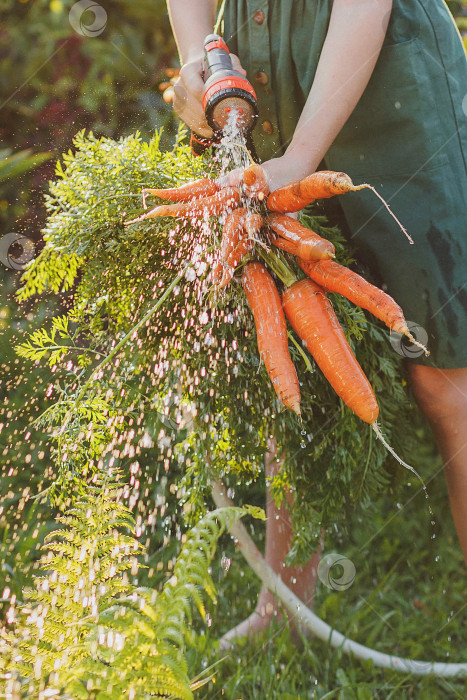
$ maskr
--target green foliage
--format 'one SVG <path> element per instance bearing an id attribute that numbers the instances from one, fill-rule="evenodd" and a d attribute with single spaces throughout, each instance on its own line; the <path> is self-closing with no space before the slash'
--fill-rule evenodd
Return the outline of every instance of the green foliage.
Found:
<path id="1" fill-rule="evenodd" d="M 25 150 L 12 154 L 10 149 L 5 149 L 0 152 L 0 182 L 15 178 L 35 168 L 39 165 L 52 157 L 50 153 L 39 153 L 33 154 L 32 149 Z"/>
<path id="2" fill-rule="evenodd" d="M 44 140 L 58 141 L 58 147 L 66 147 L 75 124 L 83 124 L 101 133 L 124 133 L 137 127 L 150 129 L 170 121 L 170 114 L 156 86 L 164 77 L 164 68 L 171 66 L 175 58 L 175 45 L 172 39 L 164 0 L 141 0 L 137 3 L 124 0 L 101 4 L 101 30 L 86 36 L 86 29 L 94 20 L 92 11 L 82 14 L 81 22 L 72 26 L 69 16 L 74 0 L 37 0 L 33 3 L 19 3 L 14 0 L 1 0 L 0 15 L 3 31 L 0 41 L 4 64 L 4 70 L 1 90 L 5 113 L 4 124 L 16 119 L 16 127 L 30 134 L 39 126 Z"/>
<path id="3" fill-rule="evenodd" d="M 25 672 L 40 659 L 40 665 L 47 677 L 57 667 L 73 665 L 81 655 L 84 632 L 78 621 L 88 618 L 95 618 L 100 607 L 128 588 L 122 573 L 136 564 L 136 554 L 140 551 L 136 538 L 120 533 L 119 528 L 133 529 L 133 520 L 128 509 L 116 500 L 116 485 L 111 483 L 108 487 L 105 483 L 100 486 L 91 485 L 83 499 L 78 501 L 65 515 L 60 515 L 55 519 L 64 526 L 46 536 L 44 546 L 49 551 L 41 560 L 41 568 L 50 572 L 45 576 L 36 580 L 36 590 L 26 593 L 32 610 L 23 612 L 27 615 L 25 623 L 30 632 L 29 639 L 20 638 L 19 650 L 22 659 L 19 669 L 25 675 L 31 675 Z"/>
<path id="4" fill-rule="evenodd" d="M 95 133 L 116 137 L 140 129 L 147 135 L 164 126 L 166 144 L 172 143 L 176 129 L 176 123 L 171 106 L 165 103 L 159 85 L 169 79 L 167 72 L 178 66 L 177 53 L 170 26 L 165 0 L 118 0 L 93 4 L 99 13 L 97 30 L 87 35 L 86 30 L 95 20 L 92 8 L 83 13 L 78 24 L 71 25 L 69 14 L 77 0 L 0 0 L 0 51 L 2 58 L 2 77 L 0 81 L 0 102 L 2 106 L 2 123 L 0 133 L 0 150 L 52 152 L 55 158 L 71 146 L 72 138 L 80 128 L 93 129 Z M 6 230 L 18 231 L 36 240 L 45 217 L 42 200 L 48 181 L 53 175 L 53 166 L 47 162 L 32 172 L 22 175 L 21 185 L 0 181 L 3 191 L 0 197 L 0 221 Z"/>
<path id="5" fill-rule="evenodd" d="M 52 319 L 52 327 L 50 333 L 45 329 L 41 328 L 31 334 L 29 340 L 23 344 L 18 345 L 17 349 L 18 355 L 33 360 L 41 360 L 46 354 L 50 353 L 48 360 L 50 367 L 59 362 L 69 349 L 79 349 L 73 346 L 57 345 L 56 337 L 58 333 L 59 339 L 66 339 L 72 341 L 68 328 L 69 324 L 69 317 L 56 317 Z"/>
<path id="6" fill-rule="evenodd" d="M 45 412 L 47 428 L 55 438 L 62 477 L 79 479 L 85 452 L 104 462 L 122 435 L 121 430 L 140 415 L 132 440 L 148 429 L 148 415 L 164 406 L 161 429 L 155 435 L 166 470 L 180 461 L 186 466 L 186 493 L 194 513 L 202 511 L 211 472 L 252 481 L 260 472 L 268 435 L 274 435 L 287 459 L 271 487 L 279 502 L 288 487 L 296 493 L 292 516 L 296 535 L 291 558 L 305 559 L 316 545 L 321 528 L 351 522 L 357 506 L 370 511 L 374 496 L 406 479 L 399 468 L 386 469 L 387 450 L 372 436 L 372 431 L 341 403 L 321 373 L 295 344 L 290 348 L 301 382 L 303 422 L 281 408 L 265 370 L 259 363 L 253 322 L 240 286 L 235 281 L 223 294 L 213 294 L 207 277 L 218 237 L 218 223 L 153 219 L 126 228 L 122 223 L 140 212 L 140 187 L 167 187 L 219 170 L 213 158 L 195 160 L 179 140 L 172 152 L 161 152 L 158 134 L 147 144 L 137 135 L 114 141 L 80 133 L 75 141 L 76 153 L 65 155 L 47 199 L 49 217 L 44 232 L 46 247 L 24 273 L 20 299 L 49 290 L 57 293 L 75 283 L 73 309 L 68 313 L 75 329 L 74 346 L 82 347 L 79 372 L 73 368 L 58 390 L 63 396 Z M 395 446 L 408 445 L 414 420 L 401 361 L 387 341 L 387 332 L 343 298 L 333 294 L 333 303 L 351 344 L 379 399 L 384 434 Z M 304 223 L 335 243 L 340 261 L 350 262 L 349 253 L 339 232 L 319 217 L 303 217 Z M 47 348 L 67 360 L 62 348 L 55 348 L 54 326 L 51 333 L 41 332 L 19 349 L 31 357 L 43 356 Z M 195 418 L 191 422 L 182 416 L 185 410 Z"/>
<path id="7" fill-rule="evenodd" d="M 120 698 L 129 693 L 134 699 L 169 695 L 185 700 L 193 698 L 191 686 L 200 686 L 201 681 L 192 682 L 184 655 L 185 647 L 191 636 L 187 622 L 191 622 L 193 604 L 205 618 L 204 596 L 215 602 L 215 588 L 208 570 L 215 553 L 218 539 L 237 520 L 247 514 L 264 518 L 258 508 L 222 508 L 211 512 L 183 537 L 183 546 L 170 578 L 161 590 L 137 587 L 138 557 L 143 549 L 134 534 L 134 518 L 121 501 L 123 486 L 111 475 L 101 477 L 86 485 L 84 496 L 58 520 L 63 527 L 48 535 L 44 547 L 48 550 L 40 562 L 45 575 L 35 578 L 35 590 L 25 591 L 26 601 L 19 607 L 14 633 L 3 633 L 3 653 L 4 691 L 19 697 L 36 697 L 45 691 L 55 696 L 81 698 Z"/>

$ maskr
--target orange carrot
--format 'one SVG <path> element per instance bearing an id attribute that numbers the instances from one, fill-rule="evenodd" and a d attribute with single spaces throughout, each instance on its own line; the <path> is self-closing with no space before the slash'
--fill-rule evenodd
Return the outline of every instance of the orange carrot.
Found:
<path id="1" fill-rule="evenodd" d="M 284 405 L 300 416 L 300 392 L 297 374 L 288 349 L 287 328 L 280 297 L 273 279 L 262 264 L 253 261 L 245 266 L 242 277 L 243 287 L 254 318 L 257 334 L 258 351 L 274 387 L 277 396 Z"/>
<path id="2" fill-rule="evenodd" d="M 196 199 L 189 202 L 158 206 L 146 213 L 132 220 L 125 222 L 125 226 L 151 218 L 167 216 L 184 218 L 203 217 L 206 213 L 210 216 L 220 215 L 230 208 L 234 208 L 239 202 L 240 197 L 238 189 L 228 187 L 218 192 L 212 196 L 200 199 Z"/>
<path id="3" fill-rule="evenodd" d="M 328 198 L 332 196 L 362 189 L 365 185 L 355 186 L 349 176 L 342 172 L 324 171 L 317 171 L 306 177 L 301 180 L 297 180 L 279 188 L 270 194 L 267 201 L 267 206 L 271 211 L 286 212 L 298 211 L 316 199 Z"/>
<path id="4" fill-rule="evenodd" d="M 249 238 L 254 238 L 258 234 L 263 224 L 263 218 L 261 215 L 251 211 L 247 211 L 245 218 L 244 225 L 244 229 Z"/>
<path id="5" fill-rule="evenodd" d="M 190 182 L 186 183 L 176 188 L 160 189 L 142 188 L 143 200 L 143 207 L 146 208 L 145 202 L 147 195 L 152 195 L 168 201 L 179 202 L 186 202 L 196 198 L 211 196 L 215 194 L 219 189 L 215 181 L 207 178 L 203 178 Z"/>
<path id="6" fill-rule="evenodd" d="M 363 189 L 370 189 L 380 200 L 411 243 L 413 244 L 413 240 L 399 220 L 394 214 L 387 203 L 374 187 L 366 183 L 358 185 L 354 185 L 350 177 L 343 172 L 325 171 L 317 171 L 302 179 L 290 183 L 273 191 L 267 198 L 267 206 L 271 211 L 285 213 L 295 212 L 305 207 L 316 199 L 328 198 L 336 195 L 359 191 Z"/>
<path id="7" fill-rule="evenodd" d="M 267 196 L 269 192 L 269 189 L 266 175 L 262 167 L 258 164 L 254 163 L 243 171 L 242 178 L 245 192 L 249 197 L 258 199 L 260 201 L 264 200 Z"/>
<path id="8" fill-rule="evenodd" d="M 229 228 L 236 226 L 234 233 L 230 238 L 228 248 L 221 245 L 219 260 L 222 269 L 222 273 L 219 280 L 220 269 L 216 267 L 213 271 L 213 279 L 217 284 L 219 290 L 228 285 L 234 274 L 236 268 L 244 256 L 253 248 L 255 235 L 259 232 L 263 222 L 262 218 L 259 214 L 240 208 L 229 215 L 232 219 L 233 224 Z M 242 212 L 236 217 L 237 212 Z"/>
<path id="9" fill-rule="evenodd" d="M 367 310 L 383 322 L 393 331 L 405 335 L 416 345 L 424 349 L 426 355 L 430 354 L 428 350 L 412 336 L 409 330 L 401 308 L 392 297 L 369 282 L 353 271 L 333 261 L 327 260 L 308 262 L 297 260 L 298 264 L 307 275 L 327 291 L 336 292 L 344 296 L 355 304 Z"/>
<path id="10" fill-rule="evenodd" d="M 333 244 L 306 227 L 293 218 L 283 214 L 270 214 L 266 219 L 267 223 L 278 236 L 270 240 L 274 245 L 295 255 L 304 260 L 328 259 L 334 257 L 335 251 Z"/>
<path id="11" fill-rule="evenodd" d="M 227 216 L 224 223 L 221 242 L 219 250 L 219 256 L 221 260 L 225 261 L 229 256 L 238 244 L 243 232 L 246 214 L 248 213 L 247 208 L 239 207 Z"/>
<path id="12" fill-rule="evenodd" d="M 226 218 L 223 227 L 221 242 L 217 259 L 212 268 L 211 278 L 214 284 L 219 287 L 224 277 L 226 259 L 232 254 L 239 242 L 243 232 L 243 228 L 247 211 L 245 208 L 241 207 L 228 214 Z M 232 274 L 228 281 L 233 277 L 233 270 Z M 226 286 L 226 282 L 222 287 Z"/>
<path id="13" fill-rule="evenodd" d="M 285 290 L 282 298 L 284 311 L 290 323 L 316 361 L 324 375 L 341 399 L 364 421 L 373 425 L 378 417 L 379 409 L 375 396 L 370 384 L 353 353 L 329 301 L 320 287 L 309 279 L 302 279 Z"/>
<path id="14" fill-rule="evenodd" d="M 222 276 L 220 281 L 217 285 L 217 289 L 223 289 L 229 284 L 235 272 L 236 267 L 244 256 L 253 249 L 254 242 L 245 236 L 240 242 L 227 261 L 223 264 L 222 271 Z"/>
<path id="15" fill-rule="evenodd" d="M 214 262 L 212 266 L 210 279 L 217 288 L 223 279 L 224 269 L 225 269 L 223 263 L 217 258 Z"/>

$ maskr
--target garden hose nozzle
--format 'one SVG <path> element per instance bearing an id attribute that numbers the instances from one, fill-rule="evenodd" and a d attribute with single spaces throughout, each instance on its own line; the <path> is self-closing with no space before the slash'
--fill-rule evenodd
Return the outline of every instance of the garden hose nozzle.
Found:
<path id="1" fill-rule="evenodd" d="M 202 106 L 208 123 L 214 133 L 214 137 L 210 139 L 200 136 L 193 132 L 191 136 L 191 144 L 192 152 L 196 155 L 201 155 L 207 147 L 219 142 L 222 133 L 231 115 L 235 112 L 237 116 L 237 125 L 245 134 L 249 134 L 255 125 L 258 115 L 256 94 L 250 82 L 233 68 L 229 50 L 222 38 L 216 34 L 209 34 L 205 40 L 204 77 L 205 87 L 202 98 Z"/>

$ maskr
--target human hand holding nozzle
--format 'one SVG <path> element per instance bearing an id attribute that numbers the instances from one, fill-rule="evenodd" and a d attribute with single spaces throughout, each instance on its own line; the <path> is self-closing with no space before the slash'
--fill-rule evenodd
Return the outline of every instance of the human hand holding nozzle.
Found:
<path id="1" fill-rule="evenodd" d="M 179 79 L 174 88 L 173 108 L 180 117 L 192 130 L 191 145 L 194 155 L 201 155 L 206 148 L 219 141 L 223 130 L 233 110 L 237 111 L 237 125 L 248 134 L 257 121 L 257 106 L 255 90 L 246 78 L 246 73 L 235 55 L 230 53 L 222 38 L 215 34 L 210 34 L 205 39 L 203 64 L 199 59 L 193 59 L 182 66 Z"/>

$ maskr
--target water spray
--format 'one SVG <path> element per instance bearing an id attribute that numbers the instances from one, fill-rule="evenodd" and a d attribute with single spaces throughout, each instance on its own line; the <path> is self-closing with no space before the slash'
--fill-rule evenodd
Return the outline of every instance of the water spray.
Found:
<path id="1" fill-rule="evenodd" d="M 235 112 L 237 116 L 237 127 L 247 136 L 255 126 L 258 117 L 257 102 L 256 94 L 250 82 L 239 72 L 234 70 L 229 50 L 222 38 L 216 34 L 211 34 L 206 37 L 204 45 L 205 49 L 203 77 L 205 82 L 205 86 L 202 98 L 202 106 L 208 123 L 214 133 L 213 137 L 207 138 L 192 132 L 190 144 L 194 155 L 200 155 L 209 147 L 219 142 L 223 131 L 231 116 Z"/>

